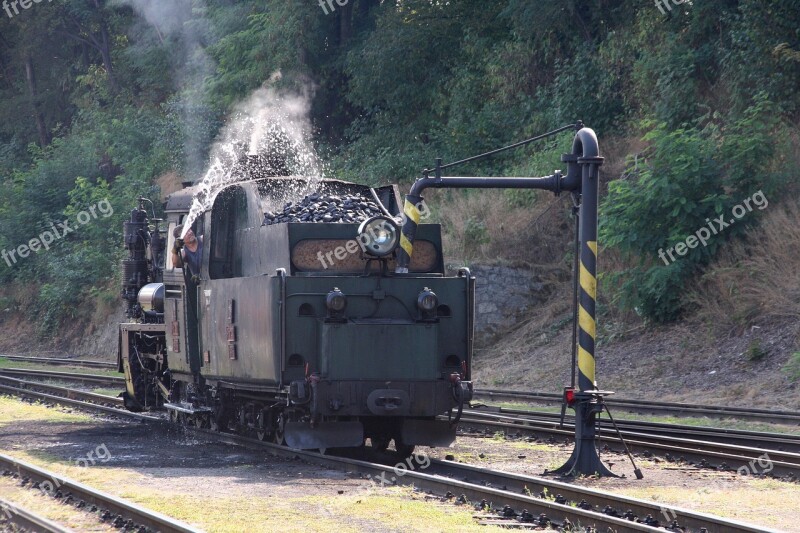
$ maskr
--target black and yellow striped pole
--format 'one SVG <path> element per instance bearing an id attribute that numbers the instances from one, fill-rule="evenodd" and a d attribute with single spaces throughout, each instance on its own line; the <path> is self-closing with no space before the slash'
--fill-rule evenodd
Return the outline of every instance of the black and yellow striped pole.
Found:
<path id="1" fill-rule="evenodd" d="M 575 447 L 571 456 L 566 463 L 553 473 L 567 475 L 614 475 L 600 461 L 596 447 L 596 420 L 603 407 L 602 399 L 604 392 L 597 390 L 595 375 L 596 303 L 597 291 L 597 247 L 599 168 L 603 161 L 599 154 L 596 138 L 591 130 L 580 130 L 576 136 L 571 157 L 564 156 L 570 163 L 579 165 L 581 172 L 581 184 L 578 192 L 580 196 L 579 229 L 580 250 L 578 304 L 577 380 L 578 390 L 571 394 L 570 403 L 575 412 Z"/>
<path id="2" fill-rule="evenodd" d="M 397 261 L 398 267 L 396 273 L 407 273 L 410 262 L 413 252 L 413 245 L 418 225 L 421 218 L 420 210 L 417 206 L 421 203 L 423 197 L 413 194 L 408 194 L 405 199 L 403 211 L 403 224 L 401 230 L 400 241 L 400 245 L 397 251 Z"/>
<path id="3" fill-rule="evenodd" d="M 421 193 L 427 188 L 509 188 L 549 190 L 557 194 L 568 190 L 580 198 L 579 221 L 580 259 L 579 266 L 577 368 L 578 390 L 570 389 L 569 404 L 575 411 L 575 448 L 569 460 L 555 472 L 568 475 L 614 475 L 601 463 L 596 450 L 596 420 L 603 407 L 603 395 L 608 393 L 596 389 L 595 380 L 595 356 L 597 276 L 597 244 L 599 169 L 603 162 L 594 131 L 579 122 L 530 139 L 476 156 L 445 165 L 437 158 L 435 169 L 423 171 L 424 176 L 415 182 L 405 200 L 401 241 L 397 253 L 396 274 L 407 273 L 413 251 L 413 245 L 419 221 L 419 211 L 417 207 L 422 200 Z M 562 157 L 562 161 L 569 164 L 566 176 L 557 171 L 552 175 L 540 177 L 442 177 L 442 170 L 490 156 L 572 128 L 576 131 L 571 154 Z M 429 175 L 434 170 L 435 176 Z"/>
<path id="4" fill-rule="evenodd" d="M 581 224 L 580 235 L 579 300 L 578 315 L 578 385 L 581 392 L 595 389 L 595 347 L 596 325 L 595 315 L 596 309 L 597 283 L 596 279 L 597 245 L 596 237 L 597 229 L 597 196 L 596 192 L 597 180 L 590 178 L 589 184 L 584 181 L 583 192 L 587 185 L 595 190 L 595 194 L 582 192 L 580 219 Z"/>

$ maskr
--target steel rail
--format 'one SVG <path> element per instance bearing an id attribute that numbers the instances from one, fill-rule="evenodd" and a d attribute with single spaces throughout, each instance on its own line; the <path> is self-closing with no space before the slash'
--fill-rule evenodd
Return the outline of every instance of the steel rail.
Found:
<path id="1" fill-rule="evenodd" d="M 673 520 L 687 531 L 700 531 L 703 527 L 710 533 L 758 532 L 769 531 L 763 527 L 739 522 L 704 513 L 676 507 L 664 506 L 653 502 L 544 478 L 488 469 L 478 466 L 447 461 L 431 460 L 433 473 L 459 479 L 476 479 L 495 487 L 503 487 L 504 490 L 534 494 L 599 512 L 620 516 L 630 511 L 641 520 L 649 516 L 659 521 L 662 526 L 669 526 Z"/>
<path id="2" fill-rule="evenodd" d="M 669 414 L 684 416 L 703 416 L 727 418 L 754 418 L 764 422 L 783 424 L 800 425 L 800 412 L 796 411 L 758 409 L 707 405 L 701 406 L 684 403 L 676 403 L 614 398 L 607 398 L 603 400 L 613 409 L 619 409 L 638 413 Z M 503 399 L 515 401 L 538 402 L 561 404 L 562 400 L 562 394 L 537 392 L 509 391 L 490 389 L 476 389 L 473 397 L 480 398 Z"/>
<path id="3" fill-rule="evenodd" d="M 39 467 L 4 454 L 0 454 L 0 467 L 6 471 L 33 482 L 33 486 L 45 492 L 52 493 L 58 498 L 59 491 L 64 498 L 70 496 L 75 500 L 81 501 L 95 506 L 106 511 L 105 516 L 116 515 L 126 522 L 130 520 L 135 524 L 147 527 L 163 533 L 194 533 L 200 530 L 180 521 L 88 486 Z"/>
<path id="4" fill-rule="evenodd" d="M 117 363 L 92 360 L 75 359 L 67 358 L 47 358 L 12 355 L 4 355 L 0 354 L 0 358 L 4 358 L 16 362 L 26 362 L 47 365 L 70 366 L 80 366 L 90 368 L 96 368 L 117 369 Z"/>
<path id="5" fill-rule="evenodd" d="M 749 473 L 797 478 L 800 471 L 800 454 L 796 454 L 763 448 L 755 448 L 715 443 L 711 442 L 622 431 L 623 436 L 631 451 L 653 453 L 660 453 L 670 461 L 694 461 L 701 467 L 738 470 L 745 467 Z M 524 421 L 499 421 L 462 416 L 461 427 L 482 427 L 492 431 L 522 432 L 542 436 L 561 437 L 568 443 L 575 434 L 566 423 L 562 429 L 556 423 Z M 598 433 L 598 441 L 604 442 L 611 451 L 622 452 L 621 444 L 617 435 L 608 428 L 602 428 Z M 760 460 L 769 464 L 760 467 Z"/>
<path id="6" fill-rule="evenodd" d="M 445 492 L 456 490 L 470 498 L 484 499 L 489 498 L 497 505 L 510 505 L 521 506 L 535 511 L 537 515 L 548 514 L 553 522 L 560 522 L 553 517 L 554 513 L 560 513 L 572 523 L 588 523 L 609 527 L 618 532 L 659 531 L 647 525 L 632 523 L 623 519 L 572 507 L 547 500 L 507 492 L 454 480 L 412 472 L 410 478 L 415 486 Z M 313 463 L 337 469 L 362 472 L 377 476 L 391 474 L 395 467 L 341 457 L 330 456 L 303 450 L 295 450 L 245 437 L 199 429 L 185 426 L 189 429 L 220 442 L 233 444 L 255 446 L 262 451 L 266 449 L 275 455 L 305 458 Z M 91 410 L 101 409 L 107 411 L 102 406 L 21 389 L 17 389 L 0 385 L 0 390 L 7 390 L 18 394 L 23 393 L 42 397 L 55 402 L 65 402 L 71 405 Z M 112 410 L 124 416 L 135 414 L 124 411 Z M 161 423 L 167 423 L 162 419 L 152 419 Z M 394 480 L 390 483 L 395 484 L 398 480 Z"/>
<path id="7" fill-rule="evenodd" d="M 236 435 L 213 432 L 209 430 L 195 429 L 197 433 L 209 436 L 221 442 L 246 446 L 268 451 L 274 455 L 289 457 L 297 457 L 306 461 L 333 469 L 366 474 L 379 481 L 380 485 L 406 485 L 440 494 L 460 494 L 472 503 L 485 501 L 498 511 L 505 506 L 527 511 L 536 518 L 545 515 L 552 525 L 562 526 L 567 521 L 574 526 L 593 527 L 599 531 L 613 530 L 618 533 L 651 532 L 664 531 L 656 527 L 554 501 L 548 499 L 488 486 L 480 482 L 463 481 L 444 476 L 405 469 L 402 474 L 397 475 L 398 465 L 371 462 L 347 457 L 328 455 L 306 450 L 295 450 L 274 444 Z M 734 532 L 766 531 L 760 529 L 726 530 Z M 616 497 L 609 494 L 610 499 Z"/>
<path id="8" fill-rule="evenodd" d="M 74 530 L 66 528 L 50 520 L 40 516 L 5 499 L 0 499 L 0 526 L 4 520 L 15 525 L 18 530 L 34 533 L 74 533 Z M 12 527 L 11 531 L 16 531 Z"/>
<path id="9" fill-rule="evenodd" d="M 124 378 L 120 377 L 54 371 L 13 368 L 4 368 L 0 370 L 0 375 L 12 376 L 34 377 L 44 379 L 52 379 L 95 384 L 99 385 L 114 386 L 120 385 L 124 386 L 125 382 Z"/>
<path id="10" fill-rule="evenodd" d="M 707 426 L 699 426 L 638 421 L 625 419 L 614 418 L 619 427 L 638 432 L 669 436 L 680 436 L 744 446 L 757 447 L 766 445 L 779 450 L 800 453 L 800 434 L 774 433 L 722 428 Z M 516 410 L 499 407 L 482 406 L 464 412 L 478 416 L 491 415 L 507 415 L 525 420 L 548 422 L 560 421 L 560 414 L 556 413 Z M 565 420 L 571 423 L 575 418 L 571 415 L 566 415 Z"/>
<path id="11" fill-rule="evenodd" d="M 426 473 L 403 468 L 398 474 L 398 468 L 406 463 L 390 465 L 302 450 L 296 450 L 239 435 L 216 432 L 187 425 L 187 429 L 214 440 L 258 450 L 285 457 L 298 457 L 312 463 L 335 469 L 364 473 L 391 484 L 410 485 L 434 492 L 462 494 L 474 502 L 487 501 L 496 509 L 507 505 L 520 510 L 524 509 L 535 516 L 545 514 L 555 524 L 563 524 L 565 519 L 574 524 L 601 526 L 618 532 L 651 531 L 664 531 L 655 527 L 613 515 L 630 510 L 642 520 L 648 515 L 658 520 L 659 514 L 684 526 L 691 523 L 704 528 L 710 533 L 720 532 L 742 533 L 775 531 L 763 527 L 746 524 L 706 514 L 592 489 L 562 483 L 552 480 L 497 471 L 445 461 L 431 460 L 431 464 L 440 469 L 439 473 Z M 125 411 L 113 410 L 119 414 L 149 422 L 168 424 L 164 419 L 136 414 Z M 75 406 L 93 410 L 104 406 L 43 395 L 54 401 L 64 400 Z M 557 499 L 559 494 L 567 500 L 561 502 L 551 500 L 547 495 Z M 453 478 L 476 477 L 476 482 Z M 34 392 L 17 389 L 21 393 L 42 394 Z M 545 494 L 544 499 L 530 494 Z M 449 468 L 450 476 L 443 475 Z"/>
<path id="12" fill-rule="evenodd" d="M 44 400 L 48 400 L 54 403 L 59 403 L 76 407 L 99 411 L 108 414 L 136 419 L 143 422 L 160 422 L 165 420 L 159 417 L 135 413 L 122 409 L 96 403 L 91 403 L 75 399 L 50 394 L 37 391 L 4 385 L 0 384 L 0 391 L 4 391 L 19 396 L 26 397 L 31 397 Z M 82 391 L 72 391 L 79 394 Z"/>
<path id="13" fill-rule="evenodd" d="M 37 382 L 23 380 L 6 376 L 0 375 L 0 382 L 2 382 L 18 388 L 27 390 L 36 389 L 51 393 L 62 394 L 67 398 L 99 403 L 106 405 L 119 406 L 124 406 L 124 402 L 122 398 L 109 396 L 100 394 Z"/>

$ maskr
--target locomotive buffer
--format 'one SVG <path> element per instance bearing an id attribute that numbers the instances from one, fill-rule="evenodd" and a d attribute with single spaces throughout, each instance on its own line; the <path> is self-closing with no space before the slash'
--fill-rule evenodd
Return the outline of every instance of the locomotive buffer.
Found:
<path id="1" fill-rule="evenodd" d="M 615 476 L 599 459 L 596 446 L 596 417 L 604 409 L 603 396 L 612 392 L 598 390 L 595 379 L 596 294 L 597 290 L 596 276 L 599 170 L 603 162 L 595 133 L 579 121 L 544 134 L 496 150 L 444 165 L 438 158 L 434 168 L 423 170 L 423 176 L 415 182 L 405 199 L 404 211 L 407 216 L 402 228 L 401 247 L 398 251 L 397 272 L 406 272 L 413 252 L 414 241 L 420 214 L 417 206 L 422 200 L 421 193 L 427 188 L 504 188 L 548 190 L 558 195 L 562 192 L 570 192 L 579 203 L 579 232 L 580 254 L 578 306 L 577 388 L 565 388 L 565 403 L 575 411 L 575 447 L 569 460 L 553 473 L 568 475 L 590 475 Z M 517 148 L 570 129 L 576 130 L 571 153 L 562 155 L 562 161 L 567 164 L 566 176 L 559 171 L 544 177 L 442 177 L 443 170 L 487 157 L 506 150 Z"/>

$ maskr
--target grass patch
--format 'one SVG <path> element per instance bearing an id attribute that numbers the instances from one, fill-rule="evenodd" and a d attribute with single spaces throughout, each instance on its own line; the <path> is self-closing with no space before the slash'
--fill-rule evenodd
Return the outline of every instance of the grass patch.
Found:
<path id="1" fill-rule="evenodd" d="M 796 427 L 787 425 L 753 422 L 755 421 L 744 419 L 735 419 L 727 418 L 723 419 L 701 418 L 687 418 L 672 416 L 639 415 L 635 418 L 623 418 L 615 414 L 615 420 L 620 421 L 638 421 L 684 425 L 700 427 L 710 427 L 724 429 L 730 429 L 750 431 L 770 432 L 796 435 L 800 434 Z"/>
<path id="2" fill-rule="evenodd" d="M 95 388 L 91 389 L 91 392 L 112 397 L 117 397 L 124 390 L 121 388 L 104 388 Z"/>
<path id="3" fill-rule="evenodd" d="M 709 513 L 728 518 L 780 529 L 797 519 L 797 509 L 790 510 L 791 505 L 787 507 L 787 502 L 797 501 L 800 497 L 800 485 L 769 479 L 739 478 L 736 483 L 725 483 L 709 484 L 703 487 L 688 488 L 684 486 L 638 487 L 631 485 L 614 489 L 615 491 L 631 496 Z"/>
<path id="4" fill-rule="evenodd" d="M 16 423 L 22 421 L 36 421 L 64 423 L 79 423 L 92 422 L 93 420 L 89 415 L 73 412 L 66 412 L 58 408 L 50 408 L 39 402 L 31 403 L 23 402 L 13 397 L 7 396 L 0 396 L 0 426 L 4 426 L 12 423 Z"/>
<path id="5" fill-rule="evenodd" d="M 558 450 L 552 445 L 533 442 L 521 441 L 516 440 L 512 440 L 505 443 L 505 444 L 513 448 L 530 451 L 548 452 L 557 453 L 563 453 Z"/>
<path id="6" fill-rule="evenodd" d="M 800 381 L 800 352 L 794 352 L 787 362 L 782 368 L 782 371 L 786 374 L 788 378 L 792 383 Z"/>

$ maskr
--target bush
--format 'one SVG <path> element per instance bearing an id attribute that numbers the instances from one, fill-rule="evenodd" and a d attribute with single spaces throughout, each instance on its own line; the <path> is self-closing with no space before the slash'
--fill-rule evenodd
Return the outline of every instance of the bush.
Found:
<path id="1" fill-rule="evenodd" d="M 782 369 L 782 371 L 786 374 L 790 381 L 794 383 L 800 380 L 800 352 L 794 352 Z"/>
<path id="2" fill-rule="evenodd" d="M 715 235 L 703 246 L 696 246 L 674 262 L 669 262 L 661 255 L 722 214 L 728 220 L 732 208 L 760 189 L 767 196 L 774 190 L 775 179 L 767 172 L 775 155 L 775 146 L 771 139 L 778 122 L 763 96 L 759 96 L 742 117 L 727 128 L 710 123 L 702 127 L 685 127 L 671 131 L 664 123 L 645 123 L 648 130 L 643 139 L 650 144 L 641 156 L 630 162 L 626 172 L 627 178 L 611 182 L 601 208 L 600 238 L 604 245 L 617 247 L 634 266 L 631 270 L 611 275 L 611 280 L 622 285 L 617 301 L 629 309 L 635 309 L 647 319 L 665 321 L 675 319 L 684 309 L 683 292 L 688 278 L 696 273 L 714 257 L 718 249 L 729 239 L 744 232 L 756 217 L 749 216 Z"/>

